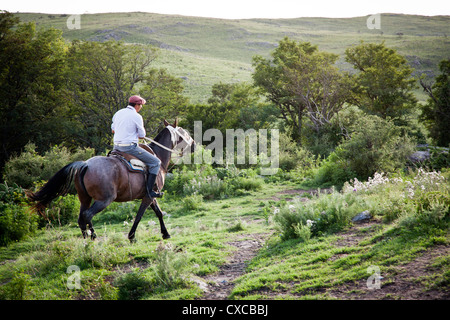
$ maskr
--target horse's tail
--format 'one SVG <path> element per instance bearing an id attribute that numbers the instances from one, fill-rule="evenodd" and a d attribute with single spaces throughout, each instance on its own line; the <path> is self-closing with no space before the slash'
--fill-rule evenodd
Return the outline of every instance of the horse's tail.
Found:
<path id="1" fill-rule="evenodd" d="M 36 202 L 35 208 L 39 208 L 46 207 L 52 200 L 59 196 L 63 196 L 67 194 L 69 190 L 72 181 L 76 174 L 79 173 L 83 174 L 87 168 L 87 163 L 83 161 L 77 161 L 67 165 L 60 170 L 52 177 L 48 181 L 40 190 L 35 193 L 28 193 L 28 198 Z"/>

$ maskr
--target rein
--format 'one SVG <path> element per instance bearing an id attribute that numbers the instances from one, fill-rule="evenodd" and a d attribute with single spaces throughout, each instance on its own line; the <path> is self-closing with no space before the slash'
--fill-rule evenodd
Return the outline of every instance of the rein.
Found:
<path id="1" fill-rule="evenodd" d="M 178 157 L 182 158 L 184 155 L 184 149 L 186 148 L 180 148 L 182 149 L 178 152 L 175 150 L 178 144 L 176 143 L 177 139 L 176 136 L 180 137 L 185 141 L 188 146 L 191 146 L 194 141 L 190 136 L 188 141 L 179 131 L 179 129 L 184 130 L 178 127 L 167 126 L 171 135 L 174 145 L 172 149 L 165 146 L 158 142 L 153 139 L 146 137 L 144 137 L 144 139 L 151 142 L 169 152 L 177 154 Z"/>
<path id="2" fill-rule="evenodd" d="M 177 153 L 178 152 L 173 149 L 171 149 L 161 144 L 153 139 L 146 137 L 143 138 L 148 141 L 149 141 L 162 148 L 168 151 L 173 153 Z"/>

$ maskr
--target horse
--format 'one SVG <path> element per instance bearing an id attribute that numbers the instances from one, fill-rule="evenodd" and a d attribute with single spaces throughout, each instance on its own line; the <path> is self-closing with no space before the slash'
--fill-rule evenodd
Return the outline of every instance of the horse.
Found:
<path id="1" fill-rule="evenodd" d="M 136 199 L 142 199 L 141 203 L 132 227 L 127 237 L 131 242 L 135 242 L 135 233 L 139 223 L 146 209 L 150 206 L 158 217 L 163 239 L 169 239 L 170 235 L 164 225 L 163 214 L 155 198 L 148 198 L 146 191 L 146 178 L 143 172 L 136 172 L 128 170 L 127 166 L 120 157 L 107 155 L 109 156 L 95 156 L 85 161 L 72 162 L 61 169 L 43 185 L 41 189 L 35 193 L 29 193 L 28 198 L 35 202 L 35 209 L 41 210 L 49 205 L 52 200 L 59 196 L 66 195 L 73 180 L 80 203 L 80 209 L 78 223 L 84 239 L 88 236 L 87 225 L 93 241 L 96 237 L 92 222 L 92 218 L 107 207 L 113 202 L 126 202 Z M 185 130 L 178 126 L 178 120 L 171 124 L 164 120 L 165 127 L 154 139 L 149 145 L 142 144 L 141 147 L 149 147 L 160 160 L 161 166 L 154 189 L 162 190 L 172 154 L 180 151 L 180 156 L 195 151 L 195 142 Z"/>

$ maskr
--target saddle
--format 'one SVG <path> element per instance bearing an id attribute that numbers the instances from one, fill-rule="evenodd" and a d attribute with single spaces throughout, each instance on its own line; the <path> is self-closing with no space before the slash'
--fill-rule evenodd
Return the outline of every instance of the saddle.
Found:
<path id="1" fill-rule="evenodd" d="M 134 156 L 117 150 L 113 150 L 108 153 L 107 157 L 113 156 L 120 160 L 124 164 L 126 168 L 129 172 L 140 173 L 144 175 L 144 181 L 148 180 L 147 179 L 147 168 L 146 164 Z M 156 184 L 158 191 L 162 190 L 165 182 L 165 172 L 161 167 L 158 173 L 156 180 Z M 153 155 L 156 156 L 155 152 L 148 146 L 144 144 L 139 144 L 139 146 L 147 151 Z"/>

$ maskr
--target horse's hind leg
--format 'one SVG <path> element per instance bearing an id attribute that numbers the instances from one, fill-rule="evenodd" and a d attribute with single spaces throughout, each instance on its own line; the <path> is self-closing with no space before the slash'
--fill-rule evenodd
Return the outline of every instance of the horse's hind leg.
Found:
<path id="1" fill-rule="evenodd" d="M 103 210 L 110 204 L 114 201 L 110 199 L 102 201 L 96 200 L 89 209 L 85 210 L 83 214 L 84 222 L 89 225 L 89 229 L 91 233 L 91 238 L 93 241 L 96 237 L 92 223 L 92 219 L 94 215 Z"/>
<path id="2" fill-rule="evenodd" d="M 83 238 L 86 238 L 87 234 L 87 224 L 84 218 L 84 213 L 90 206 L 92 198 L 90 196 L 84 195 L 79 195 L 80 203 L 80 211 L 78 220 L 78 224 L 82 232 Z"/>
<path id="3" fill-rule="evenodd" d="M 167 230 L 164 223 L 163 218 L 163 214 L 157 203 L 156 198 L 150 205 L 151 207 L 154 211 L 159 220 L 161 229 L 161 234 L 162 232 L 163 239 L 169 239 L 170 237 L 170 235 Z"/>

